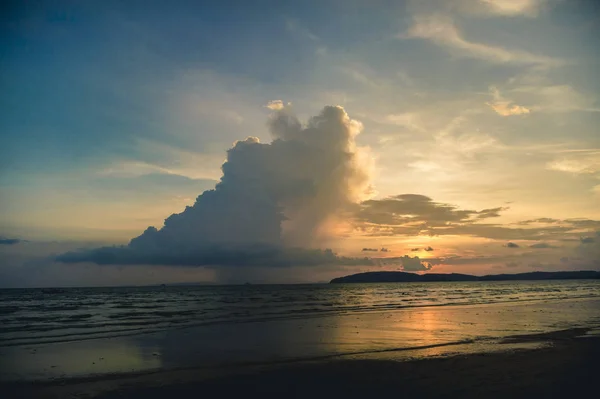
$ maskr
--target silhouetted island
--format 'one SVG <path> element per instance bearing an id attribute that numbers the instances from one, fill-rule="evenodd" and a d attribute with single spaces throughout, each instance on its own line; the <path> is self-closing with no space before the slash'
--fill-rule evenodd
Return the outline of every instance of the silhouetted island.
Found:
<path id="1" fill-rule="evenodd" d="M 332 279 L 329 283 L 368 283 L 391 282 L 429 282 L 452 281 L 502 281 L 525 280 L 562 280 L 585 279 L 600 279 L 600 272 L 596 271 L 572 271 L 550 272 L 534 272 L 514 274 L 505 274 L 478 276 L 454 273 L 448 274 L 431 273 L 419 275 L 420 274 L 396 271 L 383 271 L 379 272 L 370 272 L 360 273 Z"/>

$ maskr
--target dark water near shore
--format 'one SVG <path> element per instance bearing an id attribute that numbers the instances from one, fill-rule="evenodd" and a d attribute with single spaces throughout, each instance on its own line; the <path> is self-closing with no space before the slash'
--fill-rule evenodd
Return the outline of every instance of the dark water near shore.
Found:
<path id="1" fill-rule="evenodd" d="M 600 298 L 600 281 L 588 280 L 584 281 L 553 281 L 401 283 L 330 285 L 183 286 L 153 287 L 83 288 L 68 288 L 55 293 L 36 289 L 20 289 L 0 290 L 0 347 L 8 346 L 70 341 L 162 331 L 185 326 L 225 324 L 349 314 L 435 306 L 502 303 L 581 298 Z"/>

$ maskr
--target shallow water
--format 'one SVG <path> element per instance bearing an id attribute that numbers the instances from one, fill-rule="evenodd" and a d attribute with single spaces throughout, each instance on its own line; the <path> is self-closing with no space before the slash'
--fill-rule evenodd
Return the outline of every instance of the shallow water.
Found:
<path id="1" fill-rule="evenodd" d="M 582 298 L 600 298 L 600 281 L 587 280 L 583 281 L 483 282 L 395 283 L 372 284 L 306 285 L 192 286 L 92 288 L 68 288 L 58 292 L 50 292 L 39 289 L 20 289 L 0 290 L 0 347 L 71 341 L 166 331 L 182 327 L 242 323 L 354 314 L 425 307 L 504 303 Z"/>

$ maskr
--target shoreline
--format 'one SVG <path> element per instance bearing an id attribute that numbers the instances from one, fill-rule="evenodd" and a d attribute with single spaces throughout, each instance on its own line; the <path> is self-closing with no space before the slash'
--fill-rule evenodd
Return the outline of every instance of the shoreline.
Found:
<path id="1" fill-rule="evenodd" d="M 300 359 L 276 362 L 149 371 L 136 373 L 61 379 L 50 381 L 0 383 L 0 390 L 15 398 L 97 397 L 106 399 L 123 397 L 144 398 L 191 395 L 196 392 L 220 394 L 222 398 L 260 392 L 263 396 L 275 395 L 327 397 L 343 394 L 350 397 L 375 394 L 389 394 L 401 388 L 402 392 L 430 397 L 453 395 L 473 397 L 480 395 L 525 397 L 530 395 L 549 397 L 562 396 L 567 393 L 587 392 L 595 383 L 591 375 L 600 352 L 600 336 L 585 336 L 589 328 L 573 328 L 545 333 L 507 336 L 498 343 L 498 350 L 492 352 L 452 353 L 417 359 L 381 357 L 378 353 L 343 355 L 327 358 Z M 512 347 L 513 344 L 534 345 L 529 347 Z"/>
<path id="2" fill-rule="evenodd" d="M 183 325 L 176 325 L 150 330 L 117 330 L 113 333 L 107 332 L 100 336 L 85 336 L 101 333 L 96 332 L 68 334 L 78 338 L 67 338 L 67 336 L 45 337 L 41 341 L 12 343 L 11 341 L 17 341 L 23 338 L 12 338 L 0 342 L 0 348 L 44 345 L 108 339 L 115 338 L 130 337 L 155 334 L 167 331 L 173 331 L 215 326 L 216 325 L 232 325 L 252 323 L 271 322 L 294 320 L 316 319 L 348 315 L 363 315 L 434 308 L 462 308 L 466 309 L 484 306 L 488 307 L 499 306 L 505 306 L 510 304 L 519 305 L 552 303 L 556 301 L 567 302 L 574 302 L 590 300 L 600 300 L 600 296 L 594 295 L 583 295 L 560 299 L 549 298 L 515 299 L 511 300 L 469 303 L 457 303 L 391 306 L 387 308 L 351 310 L 335 310 L 304 314 L 253 318 L 237 320 L 220 320 L 190 323 Z"/>

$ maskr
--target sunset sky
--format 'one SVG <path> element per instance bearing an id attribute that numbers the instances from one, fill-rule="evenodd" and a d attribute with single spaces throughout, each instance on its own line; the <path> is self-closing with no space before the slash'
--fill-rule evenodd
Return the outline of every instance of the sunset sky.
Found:
<path id="1" fill-rule="evenodd" d="M 462 0 L 382 1 L 334 0 L 293 2 L 105 1 L 16 2 L 1 13 L 0 134 L 0 286 L 118 285 L 200 281 L 223 282 L 322 282 L 342 275 L 371 270 L 488 274 L 549 270 L 600 270 L 600 36 L 600 3 L 590 0 Z"/>

